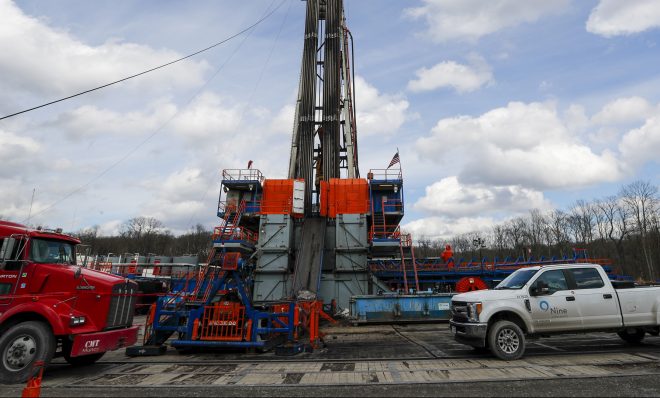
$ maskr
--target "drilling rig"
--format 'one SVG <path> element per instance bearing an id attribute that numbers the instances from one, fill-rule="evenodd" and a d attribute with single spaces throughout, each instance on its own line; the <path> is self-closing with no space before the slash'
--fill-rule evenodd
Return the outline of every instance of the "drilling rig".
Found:
<path id="1" fill-rule="evenodd" d="M 403 197 L 401 169 L 371 170 L 366 178 L 360 178 L 351 58 L 352 36 L 346 25 L 342 0 L 306 0 L 304 44 L 287 179 L 266 179 L 260 171 L 252 168 L 223 170 L 217 213 L 222 223 L 214 229 L 212 249 L 206 264 L 199 272 L 187 275 L 151 307 L 147 322 L 144 345 L 160 347 L 176 332 L 178 338 L 170 343 L 177 348 L 218 347 L 270 348 L 286 342 L 298 347 L 299 337 L 306 333 L 312 346 L 319 342 L 318 321 L 323 316 L 332 321 L 322 310 L 324 302 L 334 306 L 333 311 L 348 308 L 351 297 L 390 289 L 369 272 L 368 263 L 369 256 L 404 257 L 402 242 L 408 241 L 399 232 L 399 222 L 403 216 Z M 148 349 L 133 349 L 133 355 L 143 355 Z"/>
<path id="2" fill-rule="evenodd" d="M 400 170 L 382 170 L 368 173 L 369 179 L 360 178 L 358 154 L 353 66 L 351 62 L 352 36 L 346 25 L 342 0 L 307 0 L 303 53 L 287 180 L 264 180 L 261 200 L 253 298 L 257 302 L 298 296 L 303 292 L 322 298 L 326 303 L 333 301 L 341 308 L 347 308 L 351 295 L 372 293 L 379 280 L 370 276 L 367 267 L 367 258 L 372 250 L 374 237 L 379 248 L 398 250 L 397 234 L 399 221 L 403 217 L 402 182 Z M 232 192 L 230 188 L 227 195 L 228 201 Z"/>

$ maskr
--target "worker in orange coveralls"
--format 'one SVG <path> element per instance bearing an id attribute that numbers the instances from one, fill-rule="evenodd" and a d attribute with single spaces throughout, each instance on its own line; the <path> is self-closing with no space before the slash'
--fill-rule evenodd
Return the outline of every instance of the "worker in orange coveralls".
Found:
<path id="1" fill-rule="evenodd" d="M 453 259 L 449 264 L 448 261 L 453 258 L 453 252 L 451 246 L 447 244 L 444 250 L 441 255 L 441 257 L 444 263 L 448 265 L 448 268 L 451 269 L 455 266 L 454 265 Z"/>

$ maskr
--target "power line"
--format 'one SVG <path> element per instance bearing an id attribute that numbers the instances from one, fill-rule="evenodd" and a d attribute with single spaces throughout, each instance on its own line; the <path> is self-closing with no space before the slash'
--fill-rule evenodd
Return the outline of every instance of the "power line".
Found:
<path id="1" fill-rule="evenodd" d="M 34 214 L 35 217 L 46 212 L 65 200 L 80 192 L 102 177 L 136 152 L 145 144 L 159 133 L 185 109 L 189 106 L 192 102 L 210 83 L 229 62 L 242 46 L 249 37 L 252 31 L 258 24 L 254 24 L 247 29 L 248 33 L 225 61 L 224 63 L 220 65 L 210 77 L 176 112 L 157 128 L 148 136 L 129 151 L 123 156 L 111 164 L 95 176 L 77 188 L 71 191 L 45 208 Z M 287 0 L 283 0 L 275 9 L 265 16 L 270 16 Z M 276 0 L 273 1 L 266 10 L 272 6 Z"/>
<path id="2" fill-rule="evenodd" d="M 282 2 L 274 9 L 251 25 L 233 35 L 228 37 L 205 48 L 175 60 L 124 78 L 87 90 L 59 99 L 37 106 L 17 112 L 4 116 L 0 117 L 0 121 L 6 119 L 28 112 L 54 104 L 60 102 L 85 94 L 134 78 L 157 70 L 179 62 L 209 50 L 227 42 L 241 35 L 255 27 L 268 18 L 280 8 L 284 2 Z"/>
<path id="3" fill-rule="evenodd" d="M 245 106 L 239 116 L 237 124 L 240 124 L 249 108 L 262 80 L 264 73 L 267 68 L 278 42 L 281 34 L 286 23 L 293 2 L 290 2 L 277 34 L 274 39 L 273 44 L 266 58 L 258 78 Z M 206 198 L 211 187 L 209 184 L 200 201 L 203 203 Z M 198 212 L 195 210 L 188 221 L 187 225 L 191 225 L 193 218 L 197 217 Z"/>

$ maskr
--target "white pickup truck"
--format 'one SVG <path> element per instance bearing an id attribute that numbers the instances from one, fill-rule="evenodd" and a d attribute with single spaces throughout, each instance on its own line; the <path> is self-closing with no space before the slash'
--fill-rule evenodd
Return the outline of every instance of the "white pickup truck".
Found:
<path id="1" fill-rule="evenodd" d="M 611 282 L 600 265 L 590 264 L 565 264 L 531 267 L 517 270 L 491 290 L 481 290 L 457 295 L 452 298 L 450 328 L 457 341 L 477 348 L 489 348 L 496 357 L 506 360 L 514 360 L 521 357 L 525 350 L 525 339 L 563 333 L 601 332 L 616 332 L 625 341 L 632 344 L 641 342 L 647 332 L 657 335 L 660 329 L 660 287 L 636 287 L 630 282 Z"/>

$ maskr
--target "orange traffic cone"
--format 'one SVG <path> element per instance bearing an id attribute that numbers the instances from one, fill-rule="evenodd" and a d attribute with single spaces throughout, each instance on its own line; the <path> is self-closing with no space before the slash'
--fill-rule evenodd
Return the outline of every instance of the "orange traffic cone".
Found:
<path id="1" fill-rule="evenodd" d="M 44 368 L 44 361 L 35 361 L 33 368 L 33 376 L 28 380 L 27 384 L 22 393 L 22 398 L 36 398 L 40 397 L 41 382 Z"/>

